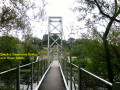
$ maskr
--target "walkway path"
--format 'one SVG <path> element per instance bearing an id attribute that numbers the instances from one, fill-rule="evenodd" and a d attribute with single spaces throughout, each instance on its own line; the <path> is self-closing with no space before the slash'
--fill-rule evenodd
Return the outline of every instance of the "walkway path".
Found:
<path id="1" fill-rule="evenodd" d="M 65 87 L 62 77 L 60 70 L 59 63 L 58 61 L 54 61 L 52 64 L 50 69 L 45 77 L 45 78 L 42 83 L 39 89 L 40 90 L 66 90 Z"/>

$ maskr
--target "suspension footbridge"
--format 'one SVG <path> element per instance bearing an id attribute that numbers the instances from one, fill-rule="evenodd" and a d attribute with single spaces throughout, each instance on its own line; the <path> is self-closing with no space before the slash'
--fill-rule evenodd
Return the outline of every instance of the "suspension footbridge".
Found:
<path id="1" fill-rule="evenodd" d="M 113 83 L 111 83 L 104 79 L 82 68 L 81 67 L 74 64 L 73 64 L 69 54 L 68 52 L 66 56 L 63 53 L 63 45 L 62 40 L 63 34 L 62 21 L 62 17 L 49 17 L 48 26 L 48 53 L 47 58 L 39 58 L 39 56 L 36 57 L 34 62 L 29 63 L 21 66 L 19 65 L 15 68 L 2 72 L 0 72 L 0 90 L 120 90 L 120 84 L 119 82 Z M 51 35 L 55 34 L 59 36 L 58 38 L 54 39 Z M 54 40 L 53 41 L 51 44 L 50 39 Z M 10 83 L 9 85 L 7 84 Z"/>

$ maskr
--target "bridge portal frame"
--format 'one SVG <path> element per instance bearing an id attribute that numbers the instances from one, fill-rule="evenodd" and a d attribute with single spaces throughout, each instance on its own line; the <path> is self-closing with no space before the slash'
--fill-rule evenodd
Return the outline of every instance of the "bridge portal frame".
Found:
<path id="1" fill-rule="evenodd" d="M 58 61 L 60 57 L 60 61 L 61 63 L 62 51 L 62 45 L 63 33 L 63 29 L 62 22 L 63 24 L 62 19 L 62 17 L 49 17 L 48 22 L 48 64 L 50 64 L 50 55 L 53 51 L 54 54 L 52 55 L 55 57 L 57 57 Z M 58 37 L 55 39 L 52 37 L 55 33 Z M 51 44 L 50 39 L 54 40 L 53 41 Z M 57 42 L 60 40 L 60 43 Z"/>

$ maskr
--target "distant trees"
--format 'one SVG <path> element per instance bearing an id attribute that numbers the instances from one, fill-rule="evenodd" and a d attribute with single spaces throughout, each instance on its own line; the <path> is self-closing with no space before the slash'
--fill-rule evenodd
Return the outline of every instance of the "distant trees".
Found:
<path id="1" fill-rule="evenodd" d="M 0 53 L 6 53 L 4 54 L 9 53 L 9 54 L 14 53 L 18 53 L 17 49 L 18 50 L 17 48 L 20 43 L 19 39 L 12 37 L 6 36 L 2 36 L 4 37 L 0 37 Z M 3 71 L 8 69 L 11 68 L 15 67 L 19 62 L 18 60 L 14 60 L 4 59 L 6 60 L 2 59 L 0 61 L 0 71 Z M 2 56 L 0 56 L 0 57 L 4 57 Z"/>
<path id="2" fill-rule="evenodd" d="M 48 34 L 45 34 L 43 37 L 42 42 L 43 40 L 43 45 L 47 45 L 48 43 Z"/>
<path id="3" fill-rule="evenodd" d="M 45 0 L 41 0 L 39 6 L 37 5 L 36 7 L 36 3 L 34 1 L 22 0 L 1 0 L 0 5 L 0 36 L 1 34 L 0 41 L 0 53 L 35 53 L 37 54 L 41 48 L 42 42 L 39 38 L 34 37 L 30 36 L 31 34 L 31 26 L 30 21 L 34 20 L 38 20 L 38 19 L 44 21 L 45 11 L 44 7 L 46 6 Z M 0 72 L 14 67 L 18 65 L 17 64 L 22 62 L 22 64 L 26 64 L 26 63 L 30 62 L 29 56 L 28 59 L 22 60 L 10 60 L 4 59 L 6 60 L 0 60 Z M 18 34 L 18 31 L 22 31 L 21 32 L 20 34 L 24 34 L 23 39 L 24 37 L 24 41 L 20 41 L 19 39 L 14 37 L 13 34 L 13 33 Z M 28 12 L 31 11 L 36 12 L 30 16 L 29 16 Z M 34 9 L 38 9 L 37 11 Z"/>
<path id="4" fill-rule="evenodd" d="M 61 40 L 57 34 L 54 34 L 52 35 L 52 38 L 50 37 L 50 44 L 52 44 L 54 42 L 54 40 L 58 39 L 57 42 L 59 44 L 61 43 Z M 48 44 L 48 34 L 46 34 L 43 37 L 42 41 L 43 41 L 43 45 L 47 45 Z M 53 40 L 53 39 L 55 39 Z M 56 44 L 56 43 L 55 44 Z"/>
<path id="5" fill-rule="evenodd" d="M 71 44 L 75 43 L 75 39 L 73 38 L 69 38 L 68 41 L 68 43 L 72 43 Z"/>
<path id="6" fill-rule="evenodd" d="M 22 54 L 33 53 L 38 54 L 41 48 L 41 40 L 38 38 L 34 37 L 30 37 L 27 41 L 28 42 L 24 41 L 21 41 L 17 38 L 10 36 L 4 36 L 0 37 L 0 53 L 7 54 L 7 53 L 10 54 L 14 53 L 17 54 Z M 17 66 L 19 63 L 22 64 L 26 64 L 31 62 L 30 57 L 31 56 L 25 56 L 24 58 L 26 59 L 6 59 L 8 58 L 4 59 L 0 59 L 0 72 L 6 70 L 10 69 Z M 15 56 L 0 56 L 0 58 L 3 57 L 17 57 Z"/>
<path id="7" fill-rule="evenodd" d="M 106 65 L 108 66 L 106 68 L 107 68 L 108 76 L 110 82 L 113 82 L 114 78 L 115 78 L 114 72 L 115 71 L 114 68 L 116 68 L 116 70 L 118 70 L 119 71 L 120 70 L 119 64 L 115 64 L 114 62 L 112 62 L 112 59 L 113 59 L 113 53 L 117 56 L 120 55 L 118 51 L 116 51 L 117 50 L 118 44 L 117 44 L 117 41 L 116 44 L 113 45 L 113 44 L 111 43 L 113 47 L 111 47 L 110 42 L 111 41 L 109 37 L 111 31 L 111 33 L 114 33 L 115 31 L 119 31 L 120 30 L 120 28 L 119 28 L 119 23 L 120 23 L 120 7 L 119 7 L 120 6 L 120 1 L 119 0 L 114 0 L 109 2 L 105 0 L 102 0 L 100 1 L 100 0 L 78 0 L 78 3 L 80 3 L 81 4 L 81 6 L 74 8 L 78 11 L 80 12 L 84 12 L 80 14 L 84 14 L 84 15 L 81 15 L 78 17 L 79 18 L 78 20 L 81 21 L 81 20 L 85 20 L 86 23 L 86 26 L 88 29 L 91 29 L 94 34 L 93 35 L 99 36 L 102 39 L 102 42 L 104 47 L 105 55 L 107 56 L 105 57 L 106 59 L 105 60 L 106 60 Z M 103 35 L 97 30 L 98 24 L 99 26 L 103 26 L 105 28 L 105 31 L 103 32 Z M 114 48 L 115 51 L 113 52 L 111 51 L 111 48 L 116 47 Z M 89 17 L 87 17 L 87 15 L 91 15 L 92 18 Z M 120 58 L 119 57 L 117 57 L 119 62 L 120 61 Z M 97 37 L 94 37 L 97 38 Z M 115 57 L 114 60 L 115 60 Z M 95 11 L 97 11 L 95 12 Z M 97 13 L 97 12 L 99 12 Z M 84 5 L 83 4 L 84 4 Z"/>
<path id="8" fill-rule="evenodd" d="M 36 46 L 40 49 L 42 48 L 42 44 L 43 44 L 42 40 L 36 37 L 32 37 L 30 40 L 31 43 Z"/>
<path id="9" fill-rule="evenodd" d="M 42 47 L 42 40 L 36 37 L 33 37 L 33 36 L 29 34 L 24 36 L 24 41 L 27 42 L 28 42 L 36 46 L 37 46 L 37 48 L 41 49 Z"/>
<path id="10" fill-rule="evenodd" d="M 38 54 L 42 48 L 42 43 L 41 39 L 40 39 L 36 37 L 32 37 L 32 35 L 30 34 L 26 35 L 24 37 L 24 43 L 23 41 L 22 45 L 23 43 L 24 53 L 34 53 Z M 22 61 L 22 64 L 26 64 L 31 62 L 30 59 L 30 57 L 28 56 L 24 58 L 26 59 Z"/>
<path id="11" fill-rule="evenodd" d="M 74 63 L 81 66 L 81 67 L 86 69 L 91 72 L 107 80 L 108 80 L 107 67 L 106 58 L 105 58 L 106 56 L 104 47 L 103 43 L 100 43 L 102 42 L 96 39 L 92 40 L 94 39 L 90 39 L 82 38 L 81 39 L 77 39 L 75 43 L 75 44 L 72 45 L 71 55 L 77 57 L 77 58 L 73 60 L 73 64 Z M 111 62 L 114 68 L 113 67 L 114 77 L 114 81 L 120 81 L 119 76 L 119 72 L 115 67 L 114 65 L 120 66 L 119 59 L 118 61 L 116 54 L 115 56 L 114 50 L 115 50 L 117 49 L 113 49 L 113 45 L 109 45 L 110 50 L 112 55 L 111 54 L 112 59 L 111 57 Z M 120 45 L 116 47 L 119 52 L 120 49 Z M 104 67 L 104 71 L 103 69 Z"/>

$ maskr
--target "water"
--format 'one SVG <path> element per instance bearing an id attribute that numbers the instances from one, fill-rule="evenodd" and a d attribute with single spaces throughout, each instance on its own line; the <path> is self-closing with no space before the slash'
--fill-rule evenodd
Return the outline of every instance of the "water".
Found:
<path id="1" fill-rule="evenodd" d="M 29 88 L 28 85 L 22 84 L 20 84 L 20 89 L 23 90 L 27 90 L 27 87 L 28 89 L 29 90 L 31 90 L 31 85 L 29 85 Z M 35 90 L 36 86 L 37 88 L 37 83 L 33 83 L 33 90 Z"/>

